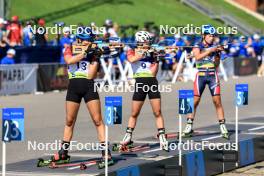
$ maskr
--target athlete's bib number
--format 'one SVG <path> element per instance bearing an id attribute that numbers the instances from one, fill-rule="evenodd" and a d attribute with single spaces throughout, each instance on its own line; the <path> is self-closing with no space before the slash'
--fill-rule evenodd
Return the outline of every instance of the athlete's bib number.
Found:
<path id="1" fill-rule="evenodd" d="M 80 69 L 80 68 L 85 71 L 87 68 L 87 64 L 88 66 L 87 62 L 78 62 L 77 64 L 77 68 Z"/>
<path id="2" fill-rule="evenodd" d="M 141 66 L 144 70 L 146 67 L 146 63 L 142 62 L 141 65 Z"/>
<path id="3" fill-rule="evenodd" d="M 82 75 L 83 78 L 83 75 L 87 75 L 88 71 L 88 66 L 89 66 L 88 62 L 84 61 L 80 61 L 80 62 L 68 66 L 68 70 L 71 74 L 72 77 L 77 77 Z"/>

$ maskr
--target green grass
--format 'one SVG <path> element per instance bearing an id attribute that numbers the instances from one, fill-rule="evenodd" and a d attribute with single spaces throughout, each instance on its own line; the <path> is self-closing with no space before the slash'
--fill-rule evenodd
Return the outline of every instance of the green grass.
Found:
<path id="1" fill-rule="evenodd" d="M 264 32 L 264 23 L 256 18 L 237 8 L 228 3 L 223 0 L 197 0 L 200 2 L 211 9 L 215 12 L 219 14 L 224 13 L 229 14 L 238 19 L 246 24 L 248 24 L 257 29 L 263 30 L 261 31 Z"/>
<path id="2" fill-rule="evenodd" d="M 206 16 L 182 4 L 177 0 L 107 0 L 44 0 L 12 0 L 11 9 L 11 15 L 18 15 L 22 19 L 27 19 L 33 17 L 41 16 L 50 13 L 58 14 L 58 11 L 68 9 L 72 7 L 80 5 L 86 8 L 82 11 L 76 11 L 66 14 L 61 17 L 56 17 L 48 22 L 48 26 L 55 22 L 62 21 L 66 22 L 68 24 L 76 24 L 80 22 L 84 24 L 88 24 L 93 21 L 98 25 L 102 25 L 105 19 L 109 18 L 121 25 L 132 24 L 136 24 L 142 27 L 145 21 L 153 21 L 159 25 L 174 25 L 172 26 L 180 25 L 193 24 L 196 26 L 209 23 L 215 26 L 222 26 L 223 24 L 213 20 Z"/>

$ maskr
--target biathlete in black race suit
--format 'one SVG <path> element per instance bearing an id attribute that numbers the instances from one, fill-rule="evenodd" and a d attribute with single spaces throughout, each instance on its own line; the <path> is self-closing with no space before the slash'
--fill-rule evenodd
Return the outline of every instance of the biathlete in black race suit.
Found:
<path id="1" fill-rule="evenodd" d="M 76 36 L 77 41 L 70 46 L 65 49 L 64 56 L 65 62 L 68 66 L 69 83 L 66 98 L 66 102 L 65 106 L 66 110 L 66 123 L 64 129 L 64 134 L 63 139 L 62 146 L 58 153 L 54 155 L 53 159 L 54 161 L 67 160 L 69 159 L 68 151 L 70 146 L 70 141 L 72 140 L 74 128 L 81 101 L 84 99 L 87 108 L 89 112 L 97 131 L 98 139 L 102 148 L 104 148 L 106 144 L 105 141 L 105 126 L 102 119 L 101 110 L 101 105 L 98 93 L 94 85 L 94 78 L 96 77 L 99 64 L 99 59 L 101 55 L 101 50 L 93 43 L 95 36 L 92 31 L 88 28 L 83 27 L 82 29 L 78 29 L 78 32 Z M 108 153 L 109 165 L 113 164 L 113 160 L 109 149 Z M 106 151 L 102 150 L 102 159 L 99 163 L 103 164 Z"/>
<path id="2" fill-rule="evenodd" d="M 160 93 L 158 89 L 158 82 L 156 78 L 156 75 L 158 71 L 158 61 L 155 53 L 150 51 L 151 38 L 150 34 L 146 31 L 140 31 L 135 34 L 136 43 L 138 47 L 134 49 L 130 49 L 127 53 L 127 57 L 132 66 L 133 72 L 133 76 L 135 79 L 135 90 L 133 95 L 131 115 L 129 119 L 128 124 L 125 135 L 123 139 L 120 143 L 121 147 L 130 145 L 132 143 L 132 134 L 135 127 L 140 112 L 145 100 L 146 96 L 148 95 L 155 119 L 161 148 L 164 150 L 168 150 L 168 143 L 166 138 L 164 124 L 164 120 L 161 111 L 161 98 Z"/>
<path id="3" fill-rule="evenodd" d="M 220 87 L 220 81 L 218 75 L 218 67 L 220 63 L 220 52 L 224 50 L 223 46 L 213 46 L 214 39 L 216 32 L 215 28 L 210 25 L 202 25 L 202 41 L 195 46 L 197 46 L 193 50 L 194 57 L 196 61 L 196 66 L 198 70 L 194 83 L 194 113 L 188 115 L 187 120 L 187 124 L 183 132 L 183 137 L 188 137 L 192 136 L 193 132 L 193 122 L 196 112 L 198 106 L 203 92 L 207 84 L 208 85 L 210 92 L 212 96 L 213 102 L 216 109 L 217 117 L 219 121 L 221 135 L 225 138 L 229 139 L 228 131 L 225 125 L 224 110 L 221 102 Z"/>

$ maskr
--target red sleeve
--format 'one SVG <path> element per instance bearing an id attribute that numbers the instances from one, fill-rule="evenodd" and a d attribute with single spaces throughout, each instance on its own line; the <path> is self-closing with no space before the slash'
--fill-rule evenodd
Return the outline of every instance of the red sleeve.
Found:
<path id="1" fill-rule="evenodd" d="M 72 54 L 72 49 L 70 45 L 69 45 L 65 47 L 64 54 L 64 59 L 66 56 L 70 56 L 71 58 Z"/>
<path id="2" fill-rule="evenodd" d="M 129 49 L 127 52 L 127 56 L 128 58 L 131 57 L 135 56 L 135 51 L 133 49 Z"/>
<path id="3" fill-rule="evenodd" d="M 12 29 L 11 28 L 11 26 L 9 25 L 5 28 L 8 30 Z"/>

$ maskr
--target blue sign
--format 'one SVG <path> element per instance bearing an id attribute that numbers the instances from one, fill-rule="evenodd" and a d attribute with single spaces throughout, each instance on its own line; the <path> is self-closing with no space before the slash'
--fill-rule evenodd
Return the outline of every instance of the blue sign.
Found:
<path id="1" fill-rule="evenodd" d="M 8 142 L 13 141 L 23 141 L 24 139 L 24 108 L 4 108 L 2 111 L 2 130 L 3 128 L 2 135 L 2 141 Z"/>
<path id="2" fill-rule="evenodd" d="M 193 113 L 194 109 L 194 99 L 193 101 L 194 94 L 193 90 L 179 90 L 179 114 L 186 114 Z"/>
<path id="3" fill-rule="evenodd" d="M 105 122 L 106 125 L 121 124 L 122 122 L 122 98 L 121 96 L 118 96 L 114 97 L 105 97 L 105 114 L 104 118 Z"/>
<path id="4" fill-rule="evenodd" d="M 237 84 L 236 87 L 236 105 L 239 106 L 248 105 L 248 84 Z"/>
<path id="5" fill-rule="evenodd" d="M 252 163 L 255 163 L 254 152 L 254 144 L 252 139 L 247 139 L 249 140 L 244 140 L 239 142 L 240 150 L 240 166 L 243 166 L 248 165 Z"/>
<path id="6" fill-rule="evenodd" d="M 140 172 L 138 166 L 128 166 L 130 167 L 122 168 L 118 170 L 117 171 L 116 175 L 119 176 L 140 176 Z"/>
<path id="7" fill-rule="evenodd" d="M 186 168 L 186 172 L 188 176 L 205 176 L 205 166 L 203 153 L 202 151 L 199 151 L 195 152 L 187 153 L 185 156 Z"/>

